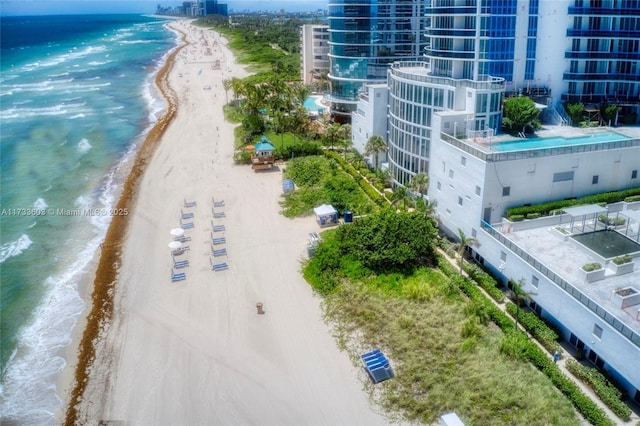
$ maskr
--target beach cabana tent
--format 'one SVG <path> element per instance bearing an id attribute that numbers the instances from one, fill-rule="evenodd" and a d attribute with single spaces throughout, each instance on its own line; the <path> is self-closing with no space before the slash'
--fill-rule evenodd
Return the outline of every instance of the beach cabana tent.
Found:
<path id="1" fill-rule="evenodd" d="M 317 222 L 322 226 L 334 224 L 338 223 L 338 212 L 333 206 L 324 204 L 314 208 L 314 213 L 316 217 Z"/>
<path id="2" fill-rule="evenodd" d="M 261 139 L 255 146 L 255 154 L 259 157 L 263 157 L 272 156 L 275 149 L 274 145 L 270 143 L 270 141 L 263 135 Z"/>

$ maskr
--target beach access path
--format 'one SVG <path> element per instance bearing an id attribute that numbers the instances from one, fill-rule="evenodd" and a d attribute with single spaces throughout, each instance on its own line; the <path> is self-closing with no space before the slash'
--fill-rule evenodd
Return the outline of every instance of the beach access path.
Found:
<path id="1" fill-rule="evenodd" d="M 226 99 L 222 79 L 247 76 L 217 33 L 193 26 L 189 20 L 177 20 L 169 26 L 186 34 L 187 45 L 178 55 L 168 80 L 178 96 L 178 115 L 168 127 L 142 177 L 123 250 L 115 298 L 115 316 L 105 339 L 99 344 L 80 410 L 80 421 L 165 425 L 265 424 L 270 425 L 372 425 L 389 423 L 377 407 L 371 405 L 363 388 L 367 376 L 350 362 L 347 353 L 339 350 L 328 325 L 322 320 L 321 302 L 301 276 L 301 260 L 304 255 L 308 233 L 320 230 L 312 218 L 288 219 L 279 214 L 283 172 L 277 167 L 269 171 L 256 171 L 233 162 L 233 125 L 224 121 L 222 109 Z M 184 230 L 189 250 L 178 258 L 189 261 L 189 266 L 175 271 L 185 273 L 186 280 L 172 282 L 170 275 L 173 262 L 168 244 L 173 238 L 168 231 L 180 225 L 181 210 L 193 213 L 193 228 Z M 214 259 L 215 263 L 226 262 L 230 268 L 215 273 L 211 268 L 211 237 L 214 225 L 225 225 L 214 237 L 224 237 L 227 256 Z M 225 204 L 215 209 L 225 217 L 212 217 L 213 198 Z M 256 302 L 263 302 L 265 314 L 257 315 Z M 184 208 L 184 200 L 197 202 L 195 207 Z"/>

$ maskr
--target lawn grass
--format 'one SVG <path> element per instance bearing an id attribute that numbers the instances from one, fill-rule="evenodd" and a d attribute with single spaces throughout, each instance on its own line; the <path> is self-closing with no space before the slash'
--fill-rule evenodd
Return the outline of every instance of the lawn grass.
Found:
<path id="1" fill-rule="evenodd" d="M 468 424 L 497 425 L 519 424 L 536 425 L 577 425 L 578 421 L 570 402 L 558 392 L 546 377 L 527 362 L 518 361 L 500 353 L 499 348 L 504 335 L 494 324 L 483 325 L 474 314 L 467 299 L 458 293 L 448 279 L 437 270 L 424 268 L 405 278 L 398 274 L 377 276 L 364 280 L 345 280 L 324 299 L 325 317 L 334 327 L 335 336 L 355 363 L 359 363 L 359 354 L 375 348 L 381 348 L 391 361 L 397 377 L 377 385 L 368 383 L 366 387 L 372 399 L 384 407 L 391 416 L 426 423 L 433 423 L 444 413 L 454 411 Z"/>

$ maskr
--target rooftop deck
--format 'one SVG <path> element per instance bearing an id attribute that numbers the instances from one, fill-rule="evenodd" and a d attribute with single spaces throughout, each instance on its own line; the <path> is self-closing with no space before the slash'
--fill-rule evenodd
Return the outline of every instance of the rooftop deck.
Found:
<path id="1" fill-rule="evenodd" d="M 634 264 L 634 272 L 616 276 L 613 263 L 607 261 L 557 229 L 559 226 L 569 232 L 571 226 L 567 223 L 560 224 L 559 218 L 555 225 L 549 225 L 548 219 L 545 226 L 518 230 L 516 225 L 509 233 L 501 232 L 499 227 L 494 229 L 504 238 L 514 244 L 546 267 L 551 275 L 555 274 L 588 298 L 592 300 L 636 334 L 632 340 L 640 347 L 640 303 L 623 308 L 620 299 L 615 296 L 616 290 L 633 287 L 640 292 L 640 258 L 637 253 L 633 260 Z M 605 267 L 605 278 L 594 282 L 587 282 L 581 269 L 584 264 L 597 262 Z M 586 230 L 593 231 L 593 223 L 587 222 Z M 582 232 L 582 225 L 577 229 L 573 228 L 574 234 Z M 635 241 L 637 229 L 633 235 Z M 580 297 L 575 292 L 574 297 Z M 598 230 L 604 226 L 600 224 Z M 567 292 L 572 293 L 570 287 Z M 585 298 L 582 303 L 588 302 Z M 553 280 L 558 283 L 558 279 Z"/>

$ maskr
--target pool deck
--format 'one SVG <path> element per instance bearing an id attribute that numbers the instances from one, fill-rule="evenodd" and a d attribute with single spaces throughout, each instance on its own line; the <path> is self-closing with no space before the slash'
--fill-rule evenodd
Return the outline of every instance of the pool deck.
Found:
<path id="1" fill-rule="evenodd" d="M 555 226 L 542 226 L 537 228 L 512 231 L 503 235 L 583 293 L 592 299 L 633 330 L 640 333 L 640 305 L 636 305 L 622 309 L 619 301 L 614 300 L 613 295 L 618 288 L 633 287 L 640 291 L 640 257 L 634 257 L 634 271 L 623 275 L 615 275 L 611 264 L 605 264 L 605 278 L 591 283 L 585 281 L 581 268 L 584 264 L 596 262 L 603 264 L 602 259 L 571 238 L 567 238 L 557 230 Z M 562 225 L 564 229 L 569 230 L 568 225 Z"/>
<path id="2" fill-rule="evenodd" d="M 487 153 L 496 152 L 501 152 L 492 149 L 491 145 L 504 142 L 525 141 L 533 138 L 537 139 L 542 138 L 555 138 L 560 137 L 568 139 L 582 137 L 592 137 L 590 136 L 606 133 L 618 133 L 630 139 L 640 139 L 640 126 L 608 127 L 579 128 L 568 126 L 545 125 L 533 135 L 528 135 L 528 138 L 521 138 L 507 134 L 499 134 L 486 139 L 483 139 L 478 142 L 474 142 L 470 139 L 464 139 L 465 142 L 469 143 Z M 504 152 L 513 152 L 511 150 Z"/>

